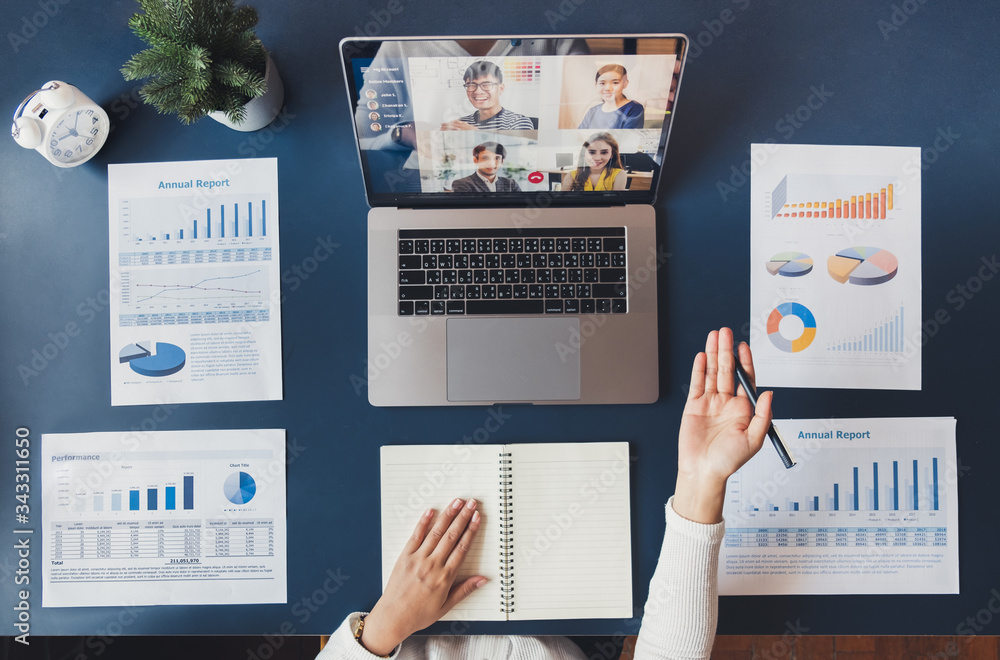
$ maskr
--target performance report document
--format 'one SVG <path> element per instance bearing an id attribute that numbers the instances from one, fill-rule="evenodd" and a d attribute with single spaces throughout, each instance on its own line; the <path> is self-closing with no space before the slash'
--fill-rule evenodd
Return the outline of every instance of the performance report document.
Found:
<path id="1" fill-rule="evenodd" d="M 726 531 L 719 558 L 719 593 L 723 595 L 834 594 L 955 594 L 959 592 L 956 420 L 952 418 L 885 418 L 873 419 L 774 420 L 797 465 L 787 470 L 768 443 L 728 481 L 724 512 Z"/>
<path id="2" fill-rule="evenodd" d="M 891 147 L 753 144 L 752 149 L 759 161 L 751 176 L 751 280 L 750 333 L 758 386 L 920 390 L 921 382 L 921 168 L 919 148 Z"/>
<path id="3" fill-rule="evenodd" d="M 182 604 L 286 603 L 286 577 L 285 430 L 234 430 L 47 434 L 42 437 L 42 463 L 43 607 L 71 607 Z"/>
<path id="4" fill-rule="evenodd" d="M 267 400 L 282 398 L 277 169 L 277 161 L 273 158 L 109 165 L 111 344 L 110 362 L 112 405 Z"/>

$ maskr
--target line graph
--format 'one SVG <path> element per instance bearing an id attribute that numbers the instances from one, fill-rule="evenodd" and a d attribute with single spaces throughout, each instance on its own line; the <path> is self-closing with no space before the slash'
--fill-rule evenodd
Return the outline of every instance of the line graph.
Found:
<path id="1" fill-rule="evenodd" d="M 122 277 L 121 302 L 123 313 L 138 313 L 243 309 L 260 309 L 270 297 L 266 270 L 249 266 L 241 273 L 220 275 L 227 270 L 213 267 L 193 268 L 166 268 L 124 272 Z"/>
<path id="2" fill-rule="evenodd" d="M 247 298 L 257 298 L 262 291 L 220 286 L 211 286 L 212 283 L 239 280 L 243 280 L 262 271 L 258 270 L 239 275 L 207 278 L 193 285 L 177 284 L 135 284 L 135 291 L 140 292 L 149 291 L 149 295 L 138 299 L 136 303 L 143 303 L 158 298 L 162 300 L 217 300 L 219 295 L 209 295 L 215 292 L 222 292 L 230 299 L 239 298 L 241 293 Z M 203 296 L 195 296 L 183 295 L 192 291 L 201 291 L 207 294 Z M 170 296 L 170 292 L 177 295 Z"/>

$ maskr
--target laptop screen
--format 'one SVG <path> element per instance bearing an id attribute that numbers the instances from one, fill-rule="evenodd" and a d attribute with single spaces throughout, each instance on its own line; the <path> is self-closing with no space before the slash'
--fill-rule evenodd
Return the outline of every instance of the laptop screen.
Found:
<path id="1" fill-rule="evenodd" d="M 371 206 L 541 205 L 651 203 L 655 197 L 674 110 L 687 43 L 684 35 L 547 37 L 530 37 L 429 39 L 425 38 L 345 39 L 340 44 L 367 196 Z"/>

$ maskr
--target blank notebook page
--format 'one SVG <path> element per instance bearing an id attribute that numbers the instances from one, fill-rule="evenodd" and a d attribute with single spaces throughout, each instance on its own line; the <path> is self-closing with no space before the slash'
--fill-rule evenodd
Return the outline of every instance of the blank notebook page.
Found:
<path id="1" fill-rule="evenodd" d="M 520 444 L 506 446 L 512 457 L 514 576 L 514 610 L 509 619 L 562 619 L 632 617 L 632 590 L 628 442 L 612 443 Z"/>
<path id="2" fill-rule="evenodd" d="M 491 582 L 474 592 L 447 615 L 443 620 L 502 620 L 506 618 L 501 610 L 500 573 L 498 557 L 500 544 L 499 457 L 502 447 L 497 445 L 427 445 L 421 446 L 382 446 L 381 451 L 381 488 L 383 588 L 399 555 L 424 511 L 430 506 L 440 513 L 457 497 L 464 499 L 473 497 L 479 502 L 478 509 L 483 517 L 482 524 L 457 581 L 477 574 L 486 576 Z"/>

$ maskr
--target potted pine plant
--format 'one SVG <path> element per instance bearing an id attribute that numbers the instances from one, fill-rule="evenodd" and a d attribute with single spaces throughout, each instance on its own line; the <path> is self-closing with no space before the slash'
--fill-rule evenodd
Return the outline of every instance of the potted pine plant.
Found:
<path id="1" fill-rule="evenodd" d="M 277 116 L 283 101 L 283 86 L 271 57 L 254 32 L 259 16 L 254 8 L 246 6 L 236 7 L 233 0 L 137 0 L 142 12 L 132 16 L 128 27 L 151 47 L 132 56 L 121 70 L 126 80 L 150 79 L 140 90 L 141 98 L 161 113 L 176 114 L 182 123 L 190 124 L 207 115 L 237 130 L 251 131 L 263 128 Z"/>

